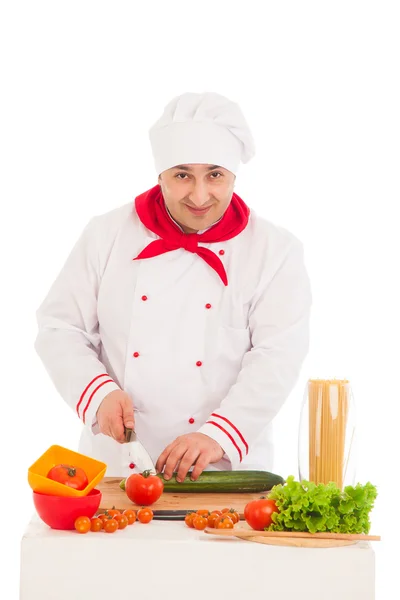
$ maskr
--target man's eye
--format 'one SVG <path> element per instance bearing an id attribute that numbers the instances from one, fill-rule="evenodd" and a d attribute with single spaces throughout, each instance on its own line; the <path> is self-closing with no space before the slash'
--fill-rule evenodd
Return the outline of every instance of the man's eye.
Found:
<path id="1" fill-rule="evenodd" d="M 179 173 L 174 177 L 178 178 L 182 178 L 179 176 L 185 176 L 188 174 L 184 173 Z"/>
<path id="2" fill-rule="evenodd" d="M 212 172 L 211 175 L 216 175 L 221 176 L 223 175 L 219 172 Z M 211 177 L 215 179 L 220 178 L 218 177 Z"/>

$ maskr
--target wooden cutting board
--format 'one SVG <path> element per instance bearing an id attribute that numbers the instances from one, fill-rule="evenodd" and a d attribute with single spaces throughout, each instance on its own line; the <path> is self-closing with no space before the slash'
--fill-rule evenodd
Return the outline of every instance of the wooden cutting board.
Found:
<path id="1" fill-rule="evenodd" d="M 157 502 L 152 505 L 152 509 L 157 510 L 197 510 L 201 509 L 218 510 L 225 508 L 233 508 L 244 518 L 243 513 L 245 505 L 250 501 L 268 493 L 259 492 L 256 493 L 164 493 Z M 106 477 L 95 487 L 102 492 L 102 497 L 99 509 L 100 512 L 114 507 L 119 510 L 124 510 L 128 508 L 138 509 L 139 507 L 131 502 L 124 491 L 120 489 L 119 485 L 122 478 L 114 478 Z"/>
<path id="2" fill-rule="evenodd" d="M 345 546 L 355 544 L 359 541 L 380 541 L 380 536 L 360 534 L 318 533 L 312 534 L 307 532 L 279 531 L 254 531 L 247 525 L 236 524 L 234 529 L 218 530 L 210 528 L 206 528 L 204 532 L 211 535 L 222 537 L 235 537 L 252 542 L 264 544 L 302 547 L 325 548 Z"/>

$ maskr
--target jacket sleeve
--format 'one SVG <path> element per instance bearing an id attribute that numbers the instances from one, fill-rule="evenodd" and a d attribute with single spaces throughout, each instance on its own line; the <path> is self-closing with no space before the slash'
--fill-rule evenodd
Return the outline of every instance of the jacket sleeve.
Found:
<path id="1" fill-rule="evenodd" d="M 309 349 L 309 324 L 312 301 L 310 281 L 304 264 L 302 244 L 296 237 L 270 282 L 261 282 L 251 304 L 249 316 L 249 326 L 251 337 L 251 349 L 244 355 L 241 368 L 236 381 L 222 401 L 220 407 L 211 414 L 208 420 L 199 430 L 218 442 L 231 462 L 233 470 L 240 468 L 240 464 L 251 449 L 252 444 L 280 410 L 296 383 L 302 366 Z"/>
<path id="2" fill-rule="evenodd" d="M 98 408 L 105 396 L 114 390 L 120 389 L 99 359 L 100 339 L 97 314 L 97 298 L 100 280 L 97 216 L 88 224 L 72 250 L 62 269 L 36 314 L 38 326 L 35 348 L 57 390 L 65 401 L 76 413 L 83 423 L 93 428 L 93 433 L 98 433 L 95 417 Z"/>

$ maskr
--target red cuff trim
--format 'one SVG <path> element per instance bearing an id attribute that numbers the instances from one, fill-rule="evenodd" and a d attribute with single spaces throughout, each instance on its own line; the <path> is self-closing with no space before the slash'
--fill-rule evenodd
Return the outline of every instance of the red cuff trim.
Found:
<path id="1" fill-rule="evenodd" d="M 217 423 L 213 421 L 207 421 L 207 423 L 212 424 L 217 427 L 227 435 L 237 450 L 239 454 L 240 459 L 240 463 L 242 460 L 242 453 L 240 449 L 234 439 L 231 435 L 227 430 Z"/>
<path id="2" fill-rule="evenodd" d="M 95 388 L 95 389 L 90 396 L 85 408 L 83 412 L 83 416 L 82 417 L 83 423 L 85 423 L 85 414 L 95 393 L 97 392 L 97 390 L 107 383 L 112 382 L 113 384 L 113 380 L 111 379 L 107 379 L 107 380 L 103 382 Z"/>
<path id="3" fill-rule="evenodd" d="M 217 417 L 223 420 L 231 426 L 239 436 L 244 445 L 246 449 L 246 456 L 248 453 L 248 445 L 240 431 L 238 430 L 236 426 L 231 423 L 227 418 L 220 415 L 216 413 L 212 413 L 211 417 L 212 416 Z"/>
<path id="4" fill-rule="evenodd" d="M 79 408 L 83 400 L 86 393 L 92 384 L 97 380 L 102 377 L 111 377 L 107 374 L 109 373 L 103 373 L 103 374 L 96 376 L 87 386 L 84 390 L 82 394 L 76 407 L 76 412 L 77 410 L 78 417 L 80 417 L 79 412 Z"/>

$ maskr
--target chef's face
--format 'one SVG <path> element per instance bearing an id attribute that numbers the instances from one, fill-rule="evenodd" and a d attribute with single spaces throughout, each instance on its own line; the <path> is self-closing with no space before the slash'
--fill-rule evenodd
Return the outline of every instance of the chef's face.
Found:
<path id="1" fill-rule="evenodd" d="M 235 175 L 226 169 L 215 165 L 203 164 L 186 164 L 179 165 L 162 172 L 158 179 L 166 205 L 174 220 L 178 222 L 186 233 L 193 233 L 207 228 L 220 219 L 228 207 L 232 198 L 235 179 Z"/>

